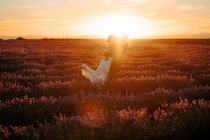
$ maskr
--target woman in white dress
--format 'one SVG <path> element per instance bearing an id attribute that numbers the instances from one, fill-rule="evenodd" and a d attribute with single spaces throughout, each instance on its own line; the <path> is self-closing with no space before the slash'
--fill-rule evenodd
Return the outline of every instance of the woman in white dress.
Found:
<path id="1" fill-rule="evenodd" d="M 91 83 L 96 84 L 103 84 L 107 79 L 109 71 L 111 66 L 112 60 L 112 58 L 108 56 L 105 52 L 103 60 L 102 58 L 100 62 L 100 63 L 97 69 L 98 70 L 94 70 L 90 68 L 90 67 L 85 64 L 82 65 L 82 74 L 83 76 L 91 81 Z"/>

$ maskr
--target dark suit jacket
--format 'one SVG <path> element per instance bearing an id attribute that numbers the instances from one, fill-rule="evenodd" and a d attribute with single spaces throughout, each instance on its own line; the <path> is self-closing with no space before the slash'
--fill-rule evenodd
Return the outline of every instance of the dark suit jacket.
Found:
<path id="1" fill-rule="evenodd" d="M 109 56 L 113 58 L 112 62 L 108 76 L 108 79 L 113 79 L 117 74 L 120 70 L 121 65 L 121 61 L 124 54 L 126 53 L 128 44 L 127 45 L 127 41 L 126 43 L 116 46 L 109 46 Z"/>

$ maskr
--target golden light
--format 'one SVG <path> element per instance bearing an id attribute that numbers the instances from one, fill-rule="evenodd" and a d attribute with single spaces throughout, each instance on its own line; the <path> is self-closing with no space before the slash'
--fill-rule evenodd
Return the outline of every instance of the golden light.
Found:
<path id="1" fill-rule="evenodd" d="M 117 35 L 126 34 L 131 38 L 143 37 L 151 35 L 152 31 L 153 33 L 153 28 L 151 22 L 148 20 L 125 15 L 116 15 L 112 16 L 95 20 L 92 26 L 93 31 L 99 35 L 101 37 L 106 37 L 111 34 Z"/>

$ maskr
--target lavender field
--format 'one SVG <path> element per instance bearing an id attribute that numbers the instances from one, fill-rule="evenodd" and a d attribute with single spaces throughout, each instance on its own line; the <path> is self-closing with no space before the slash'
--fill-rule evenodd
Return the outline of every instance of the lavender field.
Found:
<path id="1" fill-rule="evenodd" d="M 122 68 L 117 77 L 101 86 L 94 86 L 86 79 L 81 74 L 80 66 L 85 63 L 95 70 L 107 48 L 104 46 L 107 40 L 46 40 L 0 40 L 0 139 L 57 140 L 82 140 L 86 139 L 97 140 L 114 140 L 123 139 L 127 140 L 144 139 L 210 139 L 210 40 L 129 40 L 129 44 L 128 51 L 122 62 Z"/>

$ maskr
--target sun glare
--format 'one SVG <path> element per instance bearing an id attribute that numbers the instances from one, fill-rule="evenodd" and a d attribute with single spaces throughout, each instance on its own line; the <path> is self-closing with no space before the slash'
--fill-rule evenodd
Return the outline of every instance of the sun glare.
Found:
<path id="1" fill-rule="evenodd" d="M 122 16 L 116 15 L 118 16 L 113 16 L 106 18 L 99 19 L 95 20 L 94 24 L 93 25 L 94 30 L 98 35 L 102 37 L 106 37 L 111 34 L 119 35 L 123 34 L 127 34 L 129 37 L 130 38 L 144 37 L 150 35 L 152 30 L 152 26 L 150 21 L 143 19 L 136 18 L 129 16 Z"/>

